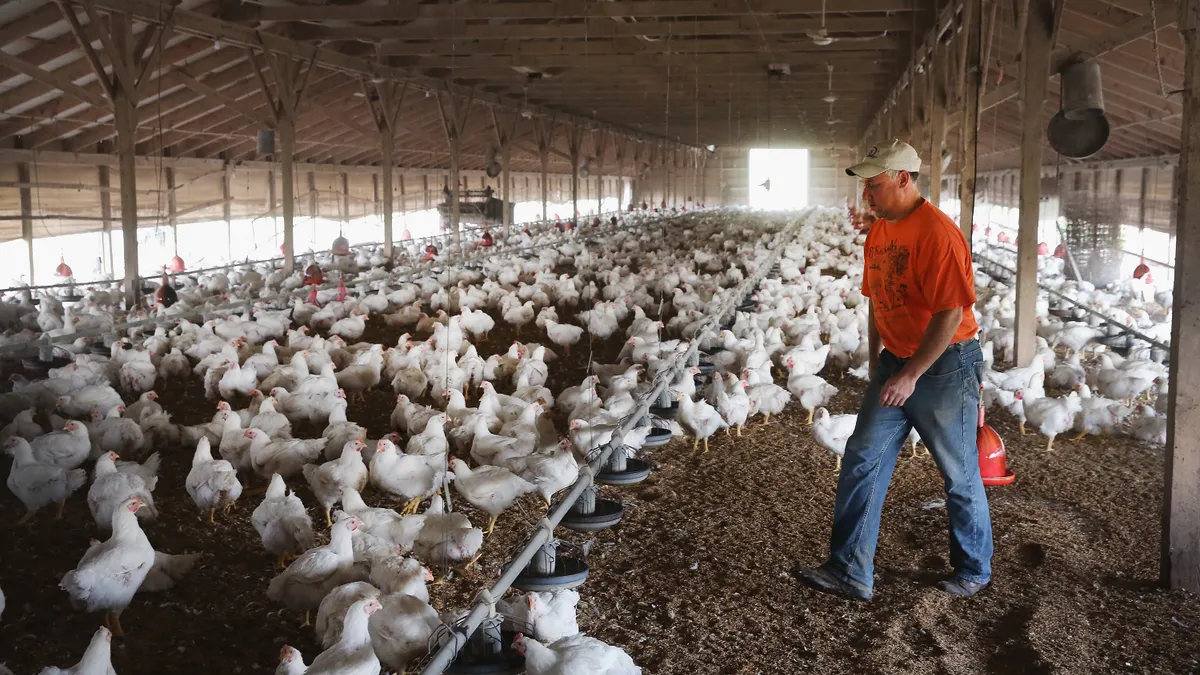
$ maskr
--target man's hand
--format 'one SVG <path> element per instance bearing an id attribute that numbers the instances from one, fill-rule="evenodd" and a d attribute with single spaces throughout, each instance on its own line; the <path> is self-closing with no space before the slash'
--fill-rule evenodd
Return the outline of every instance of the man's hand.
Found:
<path id="1" fill-rule="evenodd" d="M 880 395 L 880 405 L 887 407 L 901 407 L 913 393 L 918 377 L 910 374 L 903 370 L 892 376 L 885 384 Z"/>

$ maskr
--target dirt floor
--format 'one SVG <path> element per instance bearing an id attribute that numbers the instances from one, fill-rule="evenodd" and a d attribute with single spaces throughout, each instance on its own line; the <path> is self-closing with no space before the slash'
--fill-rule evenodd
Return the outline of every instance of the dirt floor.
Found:
<path id="1" fill-rule="evenodd" d="M 834 487 L 834 459 L 813 442 L 797 405 L 766 427 L 751 425 L 742 437 L 714 437 L 710 454 L 693 456 L 690 441 L 676 441 L 646 454 L 657 469 L 643 485 L 602 490 L 625 501 L 625 519 L 619 527 L 595 534 L 557 533 L 580 547 L 590 541 L 591 578 L 580 591 L 579 622 L 583 631 L 627 649 L 647 673 L 670 675 L 709 673 L 995 673 L 1200 672 L 1200 601 L 1184 592 L 1165 592 L 1157 585 L 1163 452 L 1126 439 L 1061 441 L 1049 456 L 1039 435 L 1020 439 L 1014 422 L 999 414 L 989 418 L 1007 442 L 1016 485 L 989 489 L 996 537 L 995 583 L 976 600 L 952 600 L 931 587 L 947 569 L 945 509 L 924 507 L 942 496 L 940 479 L 930 459 L 901 460 L 884 510 L 874 601 L 864 604 L 833 599 L 798 586 L 789 572 L 797 563 L 816 564 L 826 555 Z M 166 449 L 156 500 L 162 516 L 145 530 L 160 551 L 206 553 L 192 574 L 174 591 L 137 597 L 122 619 L 129 636 L 114 642 L 113 664 L 120 675 L 273 672 L 282 643 L 297 646 L 309 660 L 321 650 L 298 616 L 266 600 L 265 589 L 275 571 L 248 519 L 260 496 L 246 496 L 214 527 L 202 521 L 182 488 L 190 463 L 191 449 Z M 82 492 L 73 497 L 61 522 L 43 512 L 28 526 L 0 525 L 0 582 L 9 602 L 0 625 L 0 658 L 19 675 L 76 662 L 102 617 L 73 611 L 57 582 L 81 557 L 95 531 Z M 430 590 L 436 608 L 461 609 L 480 587 L 489 586 L 543 512 L 532 496 L 501 518 L 477 569 L 452 572 L 446 584 Z M 196 381 L 179 387 L 159 384 L 160 402 L 183 424 L 206 422 L 215 410 Z M 384 387 L 351 407 L 350 416 L 376 438 L 386 432 L 395 397 Z M 586 348 L 551 366 L 552 389 L 579 383 L 587 369 Z M 862 385 L 830 377 L 843 390 L 830 409 L 853 413 Z M 506 350 L 514 336 L 509 327 L 500 325 L 478 351 L 484 356 Z M 364 339 L 392 344 L 398 334 L 372 322 Z M 5 489 L 0 504 L 10 523 L 24 510 Z M 596 361 L 612 361 L 620 344 L 597 345 Z M 321 430 L 297 428 L 297 435 L 316 436 Z M 371 506 L 387 503 L 368 491 Z M 466 506 L 474 523 L 487 520 Z M 295 485 L 311 507 L 307 487 Z"/>

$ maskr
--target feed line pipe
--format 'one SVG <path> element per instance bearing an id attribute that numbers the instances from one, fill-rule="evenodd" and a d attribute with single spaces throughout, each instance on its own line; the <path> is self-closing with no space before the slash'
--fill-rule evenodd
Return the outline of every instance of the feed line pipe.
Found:
<path id="1" fill-rule="evenodd" d="M 213 318 L 248 308 L 260 303 L 271 303 L 300 297 L 294 290 L 273 296 L 236 301 L 222 305 L 159 317 L 153 317 L 114 325 L 103 330 L 97 329 L 76 332 L 49 337 L 43 336 L 31 341 L 16 345 L 0 346 L 0 358 L 19 358 L 36 354 L 41 346 L 72 342 L 79 337 L 92 337 L 154 325 L 164 325 L 184 319 L 198 320 L 202 323 Z M 393 277 L 388 280 L 388 285 L 410 281 L 439 267 L 460 265 L 469 262 L 475 262 L 498 256 L 522 253 L 577 242 L 576 238 L 564 237 L 558 240 L 518 249 L 499 249 L 490 251 L 484 250 L 450 260 L 432 261 L 412 267 L 400 277 Z M 643 220 L 635 225 L 625 225 L 625 231 L 634 230 L 657 222 L 664 217 Z M 336 281 L 331 281 L 319 287 L 319 291 L 336 288 Z"/>
<path id="2" fill-rule="evenodd" d="M 1139 331 L 1131 328 L 1104 314 L 1056 290 L 1042 284 L 1038 283 L 1038 287 L 1046 293 L 1071 304 L 1117 328 L 1123 333 L 1148 343 L 1152 346 L 1169 353 L 1170 346 Z M 974 257 L 983 261 L 987 264 L 984 268 L 985 273 L 1000 281 L 1009 281 L 1009 279 L 1001 279 L 999 275 L 988 270 L 986 266 L 991 266 L 1006 272 L 1016 278 L 1017 271 L 976 251 Z"/>
<path id="3" fill-rule="evenodd" d="M 450 666 L 461 650 L 494 609 L 495 599 L 503 595 L 523 572 L 543 545 L 552 540 L 554 530 L 591 484 L 598 469 L 606 465 L 615 450 L 623 445 L 622 439 L 646 417 L 651 404 L 667 387 L 697 352 L 702 341 L 737 304 L 765 278 L 795 234 L 798 222 L 784 228 L 776 235 L 774 249 L 756 273 L 728 292 L 714 313 L 710 314 L 693 335 L 687 350 L 673 354 L 673 362 L 657 374 L 650 389 L 640 396 L 634 410 L 612 434 L 611 439 L 601 447 L 601 453 L 593 463 L 586 463 L 579 469 L 579 477 L 558 507 L 541 520 L 521 551 L 509 562 L 497 582 L 489 589 L 482 589 L 477 593 L 474 605 L 462 626 L 453 627 L 425 667 L 420 671 L 420 675 L 440 675 Z"/>

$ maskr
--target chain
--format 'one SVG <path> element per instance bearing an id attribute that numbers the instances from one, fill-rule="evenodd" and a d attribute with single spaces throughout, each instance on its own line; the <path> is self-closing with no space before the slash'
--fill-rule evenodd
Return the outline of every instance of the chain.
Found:
<path id="1" fill-rule="evenodd" d="M 1156 4 L 1157 0 L 1150 0 L 1150 11 L 1152 23 L 1152 31 L 1156 73 L 1160 89 L 1160 93 L 1164 98 L 1169 95 L 1166 88 L 1162 68 L 1158 34 L 1158 26 L 1156 10 Z"/>

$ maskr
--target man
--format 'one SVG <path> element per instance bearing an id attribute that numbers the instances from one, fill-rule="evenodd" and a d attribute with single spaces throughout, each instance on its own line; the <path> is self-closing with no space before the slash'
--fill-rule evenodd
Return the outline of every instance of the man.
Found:
<path id="1" fill-rule="evenodd" d="M 944 477 L 950 526 L 950 559 L 955 575 L 939 583 L 941 590 L 968 598 L 988 586 L 993 545 L 988 505 L 979 470 L 976 443 L 982 355 L 976 335 L 974 279 L 969 248 L 955 222 L 920 196 L 916 181 L 921 162 L 914 148 L 900 141 L 872 148 L 861 162 L 845 170 L 863 181 L 863 198 L 878 218 L 867 236 L 862 294 L 869 298 L 868 328 L 871 377 L 860 407 L 855 430 L 847 444 L 837 488 L 829 559 L 819 567 L 797 569 L 800 579 L 816 589 L 854 599 L 869 600 L 873 587 L 873 562 L 885 495 L 902 445 L 914 426 Z"/>

